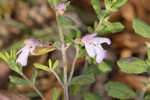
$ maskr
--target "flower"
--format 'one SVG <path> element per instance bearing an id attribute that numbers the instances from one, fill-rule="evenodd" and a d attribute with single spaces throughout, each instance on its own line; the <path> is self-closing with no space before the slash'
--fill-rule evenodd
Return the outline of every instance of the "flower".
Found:
<path id="1" fill-rule="evenodd" d="M 66 4 L 65 3 L 61 3 L 57 6 L 56 6 L 55 10 L 59 13 L 57 14 L 64 15 L 64 13 L 66 9 Z"/>
<path id="2" fill-rule="evenodd" d="M 16 63 L 20 63 L 22 66 L 26 66 L 27 64 L 28 57 L 30 53 L 33 54 L 34 54 L 34 49 L 35 51 L 36 45 L 37 47 L 40 42 L 39 40 L 29 39 L 28 39 L 24 41 L 25 45 L 25 46 L 18 51 L 17 54 L 20 54 L 17 59 L 16 62 Z"/>
<path id="3" fill-rule="evenodd" d="M 96 57 L 96 62 L 101 63 L 106 56 L 107 52 L 106 49 L 105 51 L 101 45 L 103 43 L 107 43 L 109 46 L 111 44 L 111 40 L 107 38 L 97 37 L 96 38 L 97 33 L 92 33 L 94 34 L 87 35 L 82 38 L 81 42 L 84 43 L 85 47 L 86 50 L 89 56 L 93 58 Z"/>

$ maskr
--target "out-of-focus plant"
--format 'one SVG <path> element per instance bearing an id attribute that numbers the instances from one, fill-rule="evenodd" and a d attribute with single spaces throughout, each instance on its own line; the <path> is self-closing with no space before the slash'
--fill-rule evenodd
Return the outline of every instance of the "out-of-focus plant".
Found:
<path id="1" fill-rule="evenodd" d="M 38 93 L 43 100 L 45 99 L 41 92 L 35 87 L 36 79 L 38 73 L 36 70 L 34 71 L 31 79 L 27 78 L 22 72 L 23 66 L 27 66 L 28 62 L 28 57 L 31 56 L 41 55 L 55 50 L 56 49 L 60 50 L 62 55 L 62 64 L 60 69 L 58 66 L 60 61 L 56 60 L 54 63 L 50 58 L 48 61 L 48 66 L 35 63 L 34 66 L 39 69 L 46 71 L 50 74 L 53 73 L 56 77 L 61 86 L 64 91 L 64 100 L 69 100 L 69 91 L 73 95 L 77 95 L 78 93 L 82 93 L 84 100 L 101 100 L 101 95 L 89 92 L 84 89 L 80 89 L 83 85 L 87 85 L 95 82 L 95 76 L 99 74 L 104 74 L 108 73 L 113 69 L 114 63 L 105 59 L 107 55 L 107 52 L 102 46 L 103 43 L 111 44 L 111 40 L 103 37 L 99 37 L 99 35 L 120 32 L 125 27 L 119 22 L 113 22 L 113 23 L 109 21 L 110 18 L 109 13 L 115 12 L 127 2 L 127 0 L 104 0 L 106 9 L 102 9 L 99 0 L 91 0 L 91 3 L 96 13 L 98 20 L 94 22 L 94 27 L 88 27 L 87 29 L 89 34 L 85 35 L 86 36 L 81 37 L 81 33 L 79 29 L 75 28 L 76 24 L 74 20 L 64 15 L 68 7 L 70 7 L 70 2 L 67 0 L 48 0 L 49 3 L 54 10 L 56 14 L 56 19 L 59 37 L 59 41 L 51 45 L 46 41 L 37 40 L 33 39 L 26 39 L 24 42 L 25 46 L 17 52 L 18 58 L 14 50 L 9 51 L 11 52 L 0 53 L 0 58 L 6 62 L 12 70 L 18 73 L 23 79 L 19 77 L 14 76 L 10 76 L 10 81 L 15 84 L 29 85 Z M 110 88 L 108 94 L 114 98 L 123 99 L 130 99 L 136 97 L 136 95 L 133 90 L 123 84 L 110 82 L 106 85 Z M 145 68 L 147 68 L 146 63 L 142 60 L 136 59 L 122 59 L 117 62 L 122 71 L 133 73 L 137 73 L 146 72 Z M 73 77 L 77 60 L 80 57 L 85 57 L 85 65 L 81 75 Z M 70 73 L 68 70 L 67 49 L 71 46 L 74 47 L 76 51 L 72 64 Z M 58 100 L 58 92 L 56 88 L 52 97 L 53 100 Z M 135 70 L 130 69 L 130 66 L 135 66 Z M 137 68 L 137 65 L 142 66 L 140 70 Z M 57 70 L 62 69 L 61 75 Z M 125 68 L 124 67 L 128 63 L 129 67 Z M 89 62 L 92 67 L 88 66 Z M 128 98 L 125 96 L 129 94 Z M 67 33 L 64 33 L 64 29 L 65 31 Z"/>

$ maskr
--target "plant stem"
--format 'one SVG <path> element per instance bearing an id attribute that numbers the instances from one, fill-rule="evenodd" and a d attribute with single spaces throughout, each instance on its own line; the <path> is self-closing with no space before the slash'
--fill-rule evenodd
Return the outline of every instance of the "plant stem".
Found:
<path id="1" fill-rule="evenodd" d="M 85 59 L 84 67 L 82 71 L 82 73 L 86 73 L 85 72 L 88 66 L 88 56 L 86 56 Z"/>
<path id="2" fill-rule="evenodd" d="M 137 100 L 143 100 L 144 96 L 146 92 L 146 89 L 148 88 L 144 87 L 138 99 L 137 97 Z"/>
<path id="3" fill-rule="evenodd" d="M 68 86 L 69 85 L 72 79 L 75 69 L 75 65 L 78 57 L 79 51 L 79 47 L 76 48 L 76 53 L 73 61 L 71 70 L 68 82 Z"/>
<path id="4" fill-rule="evenodd" d="M 104 16 L 99 22 L 95 30 L 95 32 L 98 32 L 99 29 L 103 23 Z"/>
<path id="5" fill-rule="evenodd" d="M 67 60 L 66 53 L 65 44 L 63 32 L 59 22 L 59 20 L 58 16 L 59 16 L 56 12 L 57 27 L 58 25 L 59 36 L 62 44 L 61 47 L 62 58 L 63 62 L 64 74 L 64 100 L 69 100 L 68 90 L 68 86 L 67 75 Z"/>
<path id="6" fill-rule="evenodd" d="M 145 100 L 143 99 L 147 89 L 147 85 L 145 86 L 144 86 L 141 93 L 140 92 L 140 96 L 136 99 L 139 100 Z M 149 84 L 150 82 L 150 78 L 149 76 L 147 83 L 145 84 Z"/>
<path id="7" fill-rule="evenodd" d="M 44 96 L 42 94 L 36 87 L 31 80 L 29 80 L 22 72 L 21 75 L 32 87 L 41 98 L 42 100 L 46 100 Z"/>
<path id="8" fill-rule="evenodd" d="M 62 87 L 63 89 L 64 87 L 64 85 L 57 73 L 53 70 L 50 71 L 55 75 L 55 76 Z"/>

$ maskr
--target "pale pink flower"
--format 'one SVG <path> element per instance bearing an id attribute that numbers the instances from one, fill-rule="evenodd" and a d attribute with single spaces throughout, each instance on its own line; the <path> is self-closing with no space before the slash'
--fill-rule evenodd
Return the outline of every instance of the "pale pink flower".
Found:
<path id="1" fill-rule="evenodd" d="M 28 57 L 30 53 L 33 54 L 34 54 L 33 50 L 34 51 L 36 47 L 36 45 L 37 47 L 40 42 L 39 40 L 29 39 L 28 39 L 24 41 L 25 45 L 25 46 L 18 51 L 17 54 L 20 54 L 17 59 L 16 62 L 16 63 L 20 63 L 22 66 L 26 66 L 27 65 Z"/>
<path id="2" fill-rule="evenodd" d="M 103 43 L 107 43 L 109 46 L 111 44 L 111 40 L 107 38 L 100 37 L 96 37 L 97 33 L 95 33 L 93 34 L 87 35 L 82 38 L 81 42 L 83 42 L 85 46 L 85 48 L 89 56 L 93 58 L 96 57 L 96 62 L 101 63 L 106 56 L 107 52 L 106 49 L 105 51 L 101 45 Z"/>
<path id="3" fill-rule="evenodd" d="M 59 13 L 57 14 L 64 15 L 64 13 L 66 10 L 66 4 L 65 3 L 61 3 L 57 6 L 56 6 L 55 10 Z"/>

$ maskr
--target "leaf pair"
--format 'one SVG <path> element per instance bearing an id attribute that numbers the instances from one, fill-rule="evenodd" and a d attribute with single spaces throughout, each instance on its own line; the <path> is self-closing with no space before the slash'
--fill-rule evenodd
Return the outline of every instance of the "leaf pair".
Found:
<path id="1" fill-rule="evenodd" d="M 59 61 L 57 60 L 53 63 L 55 64 L 52 64 L 52 60 L 50 58 L 48 62 L 49 62 L 49 67 L 44 65 L 35 63 L 34 66 L 39 69 L 49 72 L 54 70 L 59 64 Z"/>

